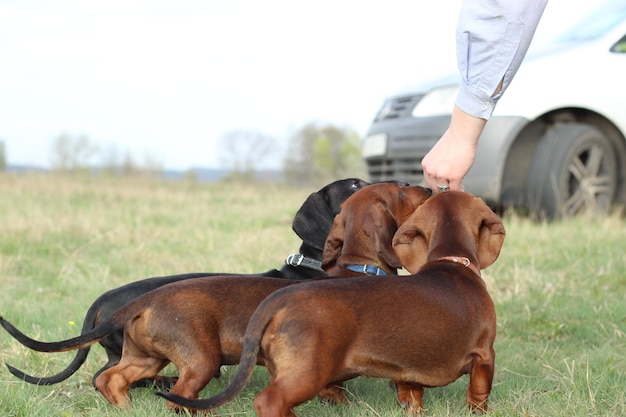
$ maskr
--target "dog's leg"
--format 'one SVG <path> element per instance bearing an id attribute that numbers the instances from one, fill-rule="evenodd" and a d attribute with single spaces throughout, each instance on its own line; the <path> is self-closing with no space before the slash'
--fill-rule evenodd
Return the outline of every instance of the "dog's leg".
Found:
<path id="1" fill-rule="evenodd" d="M 126 407 L 130 405 L 130 400 L 128 396 L 128 390 L 131 384 L 139 379 L 154 377 L 162 369 L 167 365 L 168 361 L 155 358 L 145 357 L 140 359 L 129 357 L 123 357 L 120 363 L 105 370 L 95 379 L 95 388 L 112 404 L 122 407 Z"/>
<path id="2" fill-rule="evenodd" d="M 306 378 L 305 376 L 310 374 L 305 369 L 302 373 L 298 372 L 285 373 L 283 377 L 271 378 L 271 382 L 269 386 L 253 399 L 256 412 L 259 417 L 297 417 L 292 408 L 313 398 L 324 388 L 317 383 L 315 378 Z"/>
<path id="3" fill-rule="evenodd" d="M 491 389 L 495 366 L 494 362 L 495 354 L 491 348 L 491 354 L 484 358 L 477 356 L 474 360 L 470 374 L 469 383 L 467 387 L 466 397 L 469 408 L 473 411 L 479 413 L 484 413 L 488 411 L 488 399 Z"/>
<path id="4" fill-rule="evenodd" d="M 424 391 L 424 387 L 422 385 L 413 383 L 394 381 L 397 389 L 397 396 L 399 404 L 403 407 L 407 414 L 412 415 L 421 415 L 423 410 L 423 404 L 422 400 Z"/>
<path id="5" fill-rule="evenodd" d="M 293 411 L 286 403 L 286 402 L 277 391 L 277 388 L 273 382 L 272 384 L 255 397 L 254 402 L 255 411 L 259 417 L 297 417 Z"/>
<path id="6" fill-rule="evenodd" d="M 185 397 L 195 399 L 199 398 L 199 393 L 210 381 L 216 375 L 216 369 L 219 369 L 219 357 L 216 357 L 217 361 L 213 361 L 198 363 L 190 362 L 178 368 L 180 376 L 170 393 Z M 178 411 L 184 410 L 185 408 L 167 400 L 166 407 Z M 201 355 L 194 355 L 194 358 L 205 358 Z"/>
<path id="7" fill-rule="evenodd" d="M 157 375 L 169 362 L 168 360 L 152 356 L 134 342 L 138 338 L 133 338 L 127 325 L 122 357 L 119 363 L 101 371 L 94 381 L 95 388 L 112 404 L 123 407 L 127 406 L 131 403 L 128 395 L 128 389 L 132 383 L 145 378 L 151 378 Z"/>
<path id="8" fill-rule="evenodd" d="M 111 371 L 115 366 L 99 373 L 99 375 L 92 382 L 94 386 L 106 399 L 110 404 L 125 408 L 130 407 L 130 399 L 127 394 L 129 385 L 130 385 L 121 375 L 116 373 L 114 369 Z"/>

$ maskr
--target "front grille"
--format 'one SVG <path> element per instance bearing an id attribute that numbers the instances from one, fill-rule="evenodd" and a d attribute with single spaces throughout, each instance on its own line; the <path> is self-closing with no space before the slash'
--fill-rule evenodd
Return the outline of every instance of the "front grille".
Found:
<path id="1" fill-rule="evenodd" d="M 421 167 L 421 158 L 399 158 L 389 159 L 384 156 L 379 158 L 368 158 L 367 163 L 368 173 L 370 180 L 374 182 L 391 180 L 402 181 L 407 181 L 411 184 L 416 185 L 420 184 L 423 180 L 423 171 Z"/>
<path id="2" fill-rule="evenodd" d="M 439 137 L 435 136 L 418 137 L 409 135 L 399 135 L 394 137 L 389 141 L 387 151 L 385 155 L 373 157 L 368 157 L 366 161 L 369 177 L 371 181 L 383 181 L 388 180 L 407 181 L 414 185 L 420 185 L 423 181 L 423 171 L 421 165 L 421 160 L 437 141 Z"/>
<path id="3" fill-rule="evenodd" d="M 373 122 L 380 122 L 380 121 L 397 119 L 410 116 L 411 113 L 416 104 L 420 101 L 424 94 L 420 94 L 418 95 L 413 95 L 409 96 L 397 97 L 387 100 L 377 114 Z"/>

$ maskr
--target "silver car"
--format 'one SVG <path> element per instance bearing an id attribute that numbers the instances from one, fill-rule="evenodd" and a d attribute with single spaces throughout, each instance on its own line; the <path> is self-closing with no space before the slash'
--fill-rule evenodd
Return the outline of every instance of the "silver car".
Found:
<path id="1" fill-rule="evenodd" d="M 606 214 L 614 203 L 626 202 L 626 5 L 603 8 L 575 26 L 545 48 L 527 57 L 485 128 L 479 142 L 476 161 L 463 182 L 466 190 L 481 197 L 493 206 L 523 208 L 535 216 L 549 219 L 570 216 L 585 212 Z M 363 145 L 363 153 L 371 180 L 404 180 L 417 184 L 424 181 L 420 161 L 448 127 L 451 112 L 458 88 L 458 74 L 388 98 L 373 121 Z"/>

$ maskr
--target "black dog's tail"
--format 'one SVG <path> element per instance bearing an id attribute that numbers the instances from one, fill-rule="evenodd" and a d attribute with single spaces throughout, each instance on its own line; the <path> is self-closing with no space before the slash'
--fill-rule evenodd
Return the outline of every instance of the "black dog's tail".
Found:
<path id="1" fill-rule="evenodd" d="M 193 409 L 204 409 L 215 408 L 225 404 L 235 398 L 244 388 L 250 379 L 256 364 L 260 349 L 260 342 L 267 326 L 275 311 L 270 301 L 275 297 L 270 296 L 261 303 L 251 318 L 248 325 L 244 336 L 241 359 L 237 371 L 229 385 L 221 392 L 212 397 L 204 399 L 191 399 L 167 392 L 159 391 L 154 393 L 176 404 Z"/>
<path id="2" fill-rule="evenodd" d="M 27 336 L 4 318 L 0 317 L 0 325 L 19 342 L 23 345 L 33 350 L 41 352 L 62 352 L 81 348 L 85 348 L 97 342 L 101 339 L 112 333 L 120 327 L 112 321 L 105 321 L 100 325 L 88 332 L 76 337 L 61 341 L 53 342 L 44 342 L 38 341 Z"/>
<path id="3" fill-rule="evenodd" d="M 20 370 L 5 363 L 11 374 L 28 383 L 38 385 L 51 385 L 59 383 L 67 379 L 75 373 L 85 362 L 90 351 L 90 347 L 86 346 L 78 349 L 74 358 L 68 366 L 58 373 L 47 377 L 38 377 L 29 375 Z M 97 319 L 101 309 L 94 303 L 88 310 L 85 316 L 81 333 L 84 334 L 93 329 L 97 324 Z"/>
<path id="4" fill-rule="evenodd" d="M 82 365 L 86 361 L 90 348 L 88 347 L 78 349 L 77 354 L 69 365 L 62 371 L 54 375 L 47 377 L 38 377 L 29 375 L 18 369 L 10 365 L 5 363 L 11 374 L 28 383 L 38 385 L 52 385 L 64 381 L 75 373 Z"/>

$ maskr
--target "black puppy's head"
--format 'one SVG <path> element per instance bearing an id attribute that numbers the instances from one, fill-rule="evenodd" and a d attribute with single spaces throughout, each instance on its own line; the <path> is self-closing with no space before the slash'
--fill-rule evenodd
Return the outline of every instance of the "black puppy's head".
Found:
<path id="1" fill-rule="evenodd" d="M 332 226 L 334 218 L 341 210 L 341 205 L 346 199 L 369 183 L 357 178 L 349 178 L 330 183 L 308 197 L 296 214 L 292 226 L 293 231 L 308 245 L 321 251 L 323 250 L 326 238 Z"/>

